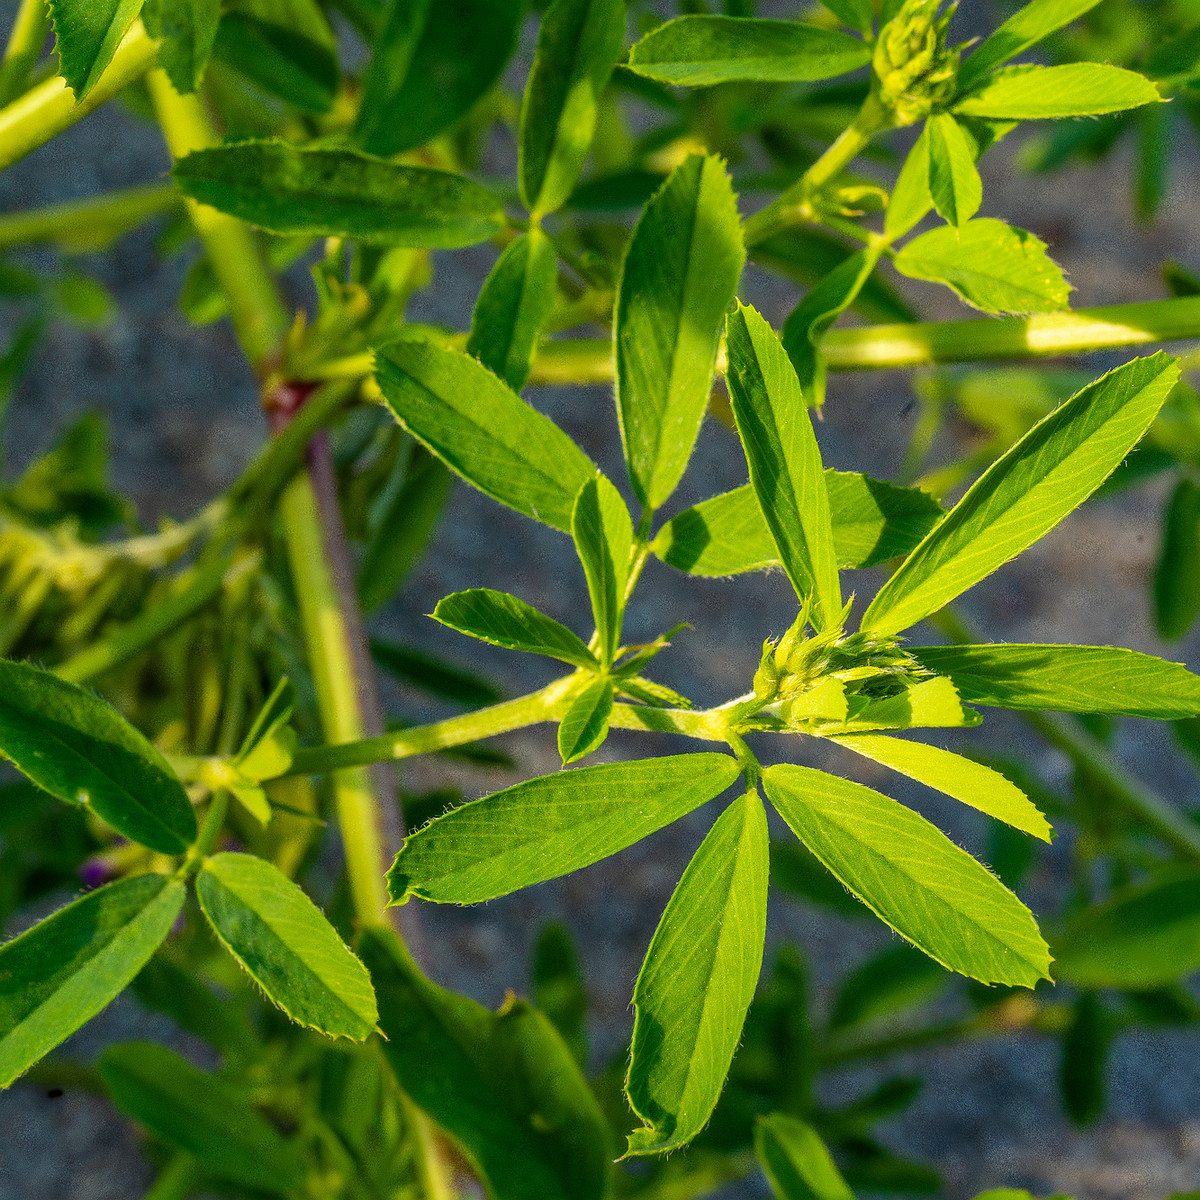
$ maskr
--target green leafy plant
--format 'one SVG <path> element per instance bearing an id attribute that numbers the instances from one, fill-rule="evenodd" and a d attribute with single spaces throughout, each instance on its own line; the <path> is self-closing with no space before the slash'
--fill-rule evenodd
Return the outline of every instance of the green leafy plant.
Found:
<path id="1" fill-rule="evenodd" d="M 493 1200 L 693 1196 L 759 1170 L 780 1200 L 846 1200 L 854 1191 L 937 1191 L 937 1172 L 889 1153 L 873 1126 L 912 1101 L 919 1084 L 895 1078 L 840 1109 L 820 1102 L 817 1075 L 911 1046 L 1028 1028 L 1062 1039 L 1062 1104 L 1079 1124 L 1104 1112 L 1104 1054 L 1127 1026 L 1196 1023 L 1200 1010 L 1182 981 L 1200 965 L 1200 825 L 1124 772 L 1108 745 L 1117 718 L 1169 719 L 1195 754 L 1200 680 L 1183 666 L 1122 647 L 983 642 L 951 606 L 1090 500 L 1160 468 L 1179 471 L 1153 591 L 1160 630 L 1178 637 L 1199 612 L 1194 454 L 1200 410 L 1175 358 L 1155 351 L 1095 377 L 1013 369 L 927 377 L 902 479 L 825 469 L 814 425 L 834 371 L 1083 353 L 1200 336 L 1199 292 L 1113 309 L 1071 310 L 1065 275 L 1035 235 L 981 211 L 980 158 L 1022 122 L 1154 113 L 1190 82 L 1198 27 L 1126 67 L 1071 54 L 1065 29 L 1098 6 L 1085 0 L 1033 0 L 977 44 L 955 45 L 938 0 L 838 0 L 795 21 L 689 11 L 670 20 L 620 0 L 553 0 L 541 14 L 520 106 L 503 83 L 526 12 L 514 1 L 231 0 L 24 0 L 0 74 L 0 164 L 12 163 L 122 90 L 155 117 L 175 161 L 171 184 L 0 219 L 0 245 L 96 249 L 163 212 L 200 245 L 179 302 L 197 324 L 228 316 L 260 385 L 272 436 L 240 480 L 187 521 L 149 534 L 106 484 L 102 430 L 85 420 L 3 493 L 0 752 L 25 779 L 0 792 L 1 915 L 26 927 L 0 947 L 0 1086 L 67 1070 L 55 1049 L 125 988 L 216 1048 L 214 1072 L 148 1042 L 112 1045 L 81 1075 L 146 1130 L 163 1163 L 152 1194 L 454 1197 L 478 1182 Z M 543 930 L 532 960 L 532 996 L 491 1011 L 427 977 L 420 902 L 476 904 L 585 868 L 721 799 L 666 907 L 634 984 L 631 1049 L 590 1078 L 588 1008 L 580 957 L 561 928 Z M 431 617 L 458 634 L 562 664 L 552 683 L 508 700 L 471 670 L 365 634 L 364 616 L 398 593 L 436 526 L 453 476 L 559 534 L 590 601 L 591 620 L 573 629 L 514 594 L 480 586 L 443 597 Z M 657 661 L 684 627 L 627 630 L 626 614 L 651 558 L 693 575 L 737 577 L 780 567 L 795 591 L 795 619 L 709 708 L 660 681 Z M 878 918 L 902 937 L 841 980 L 826 1014 L 814 1011 L 800 953 L 785 946 L 762 976 L 769 881 L 799 902 Z M 457 754 L 481 769 L 513 763 L 480 741 L 541 723 L 555 725 L 562 768 L 464 802 L 454 790 L 406 797 L 408 833 L 384 767 L 414 755 Z M 905 803 L 808 763 L 811 738 L 852 753 L 986 814 L 991 870 Z M 924 738 L 981 722 L 977 706 L 1018 712 L 1073 764 L 1069 795 L 1050 790 L 1023 763 L 954 753 Z M 611 382 L 627 481 L 613 480 L 522 392 L 529 385 Z M 405 310 L 441 252 L 486 243 L 499 250 L 465 331 L 412 323 Z M 0 385 L 10 389 L 54 316 L 103 317 L 103 295 L 73 273 L 23 287 L 31 311 L 0 363 Z M 730 427 L 749 482 L 681 510 L 672 503 L 710 412 Z M 1076 887 L 1042 926 L 1017 893 L 1052 820 L 1075 831 Z M 382 720 L 374 667 L 466 711 L 430 723 Z M 922 325 L 883 269 L 945 287 L 985 319 Z M 747 260 L 808 287 L 778 331 L 745 298 Z M 982 450 L 921 474 L 932 439 L 953 406 L 992 435 Z M 681 737 L 708 747 L 584 764 L 614 729 Z M 480 145 L 499 122 L 517 141 L 514 178 L 487 177 Z M 287 313 L 276 273 L 307 256 L 314 286 L 308 310 Z M 100 884 L 37 922 L 23 913 L 82 871 Z M 50 17 L 59 73 L 32 81 Z M 662 117 L 636 136 L 622 113 L 634 101 Z M 903 130 L 894 178 L 869 159 Z M 1011 64 L 1048 38 L 1062 62 Z M 834 329 L 851 308 L 874 324 Z"/>

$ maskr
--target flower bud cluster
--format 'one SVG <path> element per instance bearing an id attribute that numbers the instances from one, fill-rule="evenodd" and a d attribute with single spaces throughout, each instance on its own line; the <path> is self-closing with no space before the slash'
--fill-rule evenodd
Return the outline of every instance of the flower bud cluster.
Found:
<path id="1" fill-rule="evenodd" d="M 959 49 L 946 49 L 947 26 L 954 11 L 954 5 L 939 19 L 936 12 L 942 0 L 906 0 L 897 15 L 880 30 L 873 57 L 874 89 L 879 100 L 892 116 L 893 123 L 898 126 L 908 125 L 924 118 L 951 99 L 955 92 L 959 62 Z"/>

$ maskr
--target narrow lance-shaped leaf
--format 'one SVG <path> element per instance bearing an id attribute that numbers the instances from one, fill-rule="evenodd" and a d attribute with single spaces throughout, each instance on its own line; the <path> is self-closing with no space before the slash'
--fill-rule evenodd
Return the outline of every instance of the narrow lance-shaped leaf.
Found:
<path id="1" fill-rule="evenodd" d="M 1173 359 L 1161 352 L 1112 371 L 1046 416 L 982 475 L 935 530 L 911 554 L 873 600 L 863 617 L 862 628 L 896 634 L 932 613 L 1032 544 L 1087 498 L 1113 470 L 1146 431 L 1177 379 L 1180 370 Z"/>
<path id="2" fill-rule="evenodd" d="M 84 99 L 112 59 L 117 48 L 137 17 L 143 0 L 48 0 L 49 16 L 53 25 L 60 72 L 75 95 L 77 102 Z"/>
<path id="3" fill-rule="evenodd" d="M 964 93 L 991 71 L 1095 7 L 1099 0 L 1033 0 L 1006 20 L 979 45 L 961 65 L 958 75 L 959 90 Z"/>
<path id="4" fill-rule="evenodd" d="M 729 755 L 702 753 L 585 767 L 528 781 L 452 810 L 407 838 L 387 877 L 392 901 L 401 902 L 409 896 L 463 904 L 488 900 L 581 868 L 609 856 L 669 824 L 724 791 L 740 773 L 736 761 Z"/>
<path id="5" fill-rule="evenodd" d="M 735 294 L 744 259 L 739 219 L 729 177 L 718 157 L 692 155 L 676 168 L 646 207 L 634 231 L 623 265 L 614 319 L 617 406 L 629 475 L 638 499 L 649 508 L 658 508 L 670 496 L 687 466 L 708 402 L 725 313 Z"/>
<path id="6" fill-rule="evenodd" d="M 969 221 L 961 228 L 941 227 L 925 232 L 906 244 L 892 260 L 896 269 L 905 276 L 943 284 L 953 289 L 966 303 L 985 312 L 1021 314 L 1058 311 L 1067 307 L 1070 289 L 1060 269 L 1047 254 L 1045 244 L 1032 234 L 989 217 Z"/>
<path id="7" fill-rule="evenodd" d="M 749 466 L 752 485 L 786 571 L 801 601 L 812 597 L 812 620 L 817 629 L 835 628 L 841 621 L 842 605 L 827 490 L 816 439 L 796 374 L 779 340 L 764 319 L 753 309 L 742 305 L 727 319 L 728 366 L 726 376 L 733 411 Z"/>
<path id="8" fill-rule="evenodd" d="M 1028 909 L 980 864 L 919 815 L 873 790 L 813 769 L 794 766 L 771 766 L 762 776 L 768 796 L 782 817 L 819 860 L 886 923 L 942 965 L 983 982 L 1033 987 L 1040 978 L 1048 978 L 1049 952 Z"/>
<path id="9" fill-rule="evenodd" d="M 1160 636 L 1169 639 L 1181 638 L 1192 625 L 1200 611 L 1200 486 L 1188 479 L 1181 479 L 1170 500 L 1163 524 L 1163 534 L 1153 580 L 1153 595 L 1155 623 Z"/>
<path id="10" fill-rule="evenodd" d="M 950 677 L 965 702 L 1022 710 L 1116 714 L 1159 719 L 1178 719 L 1200 713 L 1200 678 L 1182 665 L 1123 648 L 1065 645 L 995 644 L 928 647 L 912 647 L 910 653 L 929 670 Z"/>
<path id="11" fill-rule="evenodd" d="M 858 69 L 870 61 L 871 49 L 864 41 L 841 32 L 793 21 L 690 14 L 667 22 L 642 38 L 630 51 L 628 69 L 663 82 L 688 86 L 705 86 L 732 81 L 778 82 L 805 82 L 829 78 Z"/>
<path id="12" fill-rule="evenodd" d="M 197 879 L 197 892 L 202 910 L 219 938 L 273 1002 L 294 1021 L 332 1036 L 362 1041 L 373 1031 L 378 1013 L 369 975 L 313 902 L 274 865 L 253 855 L 225 852 L 206 859 Z"/>
<path id="13" fill-rule="evenodd" d="M 184 194 L 273 233 L 286 235 L 343 236 L 373 243 L 449 250 L 487 240 L 507 225 L 499 198 L 483 186 L 452 172 L 390 162 L 346 149 L 295 146 L 281 141 L 240 141 L 191 153 L 177 162 L 172 174 Z"/>
<path id="14" fill-rule="evenodd" d="M 99 1060 L 99 1072 L 115 1104 L 169 1144 L 194 1156 L 207 1177 L 283 1196 L 293 1195 L 303 1186 L 304 1170 L 298 1144 L 285 1141 L 270 1122 L 253 1107 L 246 1089 L 197 1068 L 176 1053 L 158 1044 L 131 1042 L 108 1047 Z"/>
<path id="15" fill-rule="evenodd" d="M 0 752 L 39 787 L 68 803 L 85 805 L 123 836 L 165 854 L 182 854 L 194 840 L 197 832 L 194 810 L 181 784 L 159 751 L 107 702 L 85 689 L 26 664 L 0 661 Z"/>
<path id="16" fill-rule="evenodd" d="M 0 1087 L 5 1087 L 104 1008 L 128 985 L 167 936 L 183 905 L 186 891 L 182 882 L 156 873 L 120 881 L 90 892 L 0 947 Z"/>
<path id="17" fill-rule="evenodd" d="M 617 489 L 600 473 L 582 488 L 576 500 L 572 518 L 572 535 L 585 573 L 601 649 L 601 661 L 606 666 L 611 665 L 619 643 L 633 548 L 633 528 L 629 513 Z"/>
<path id="18" fill-rule="evenodd" d="M 929 126 L 927 122 L 907 155 L 889 199 L 885 216 L 885 232 L 892 241 L 902 236 L 914 227 L 929 211 L 934 204 L 930 188 L 930 143 Z"/>
<path id="19" fill-rule="evenodd" d="M 467 350 L 518 393 L 528 378 L 538 338 L 554 306 L 557 271 L 557 260 L 553 245 L 540 229 L 533 227 L 528 234 L 516 239 L 507 246 L 485 281 L 474 308 Z"/>
<path id="20" fill-rule="evenodd" d="M 581 639 L 565 626 L 512 595 L 488 589 L 471 589 L 444 597 L 435 608 L 433 618 L 459 632 L 505 648 L 546 655 L 579 667 L 593 668 L 598 665 L 595 657 Z"/>
<path id="21" fill-rule="evenodd" d="M 921 489 L 900 487 L 856 473 L 827 469 L 824 473 L 831 513 L 834 546 L 839 568 L 865 568 L 909 553 L 946 514 L 935 499 Z M 781 565 L 779 553 L 750 484 L 687 508 L 662 527 L 651 546 L 655 554 L 670 565 L 697 575 L 724 576 Z"/>
<path id="22" fill-rule="evenodd" d="M 982 199 L 982 185 L 967 137 L 950 114 L 936 114 L 927 120 L 929 163 L 929 190 L 938 213 L 950 224 L 961 227 L 976 214 Z"/>
<path id="23" fill-rule="evenodd" d="M 564 766 L 582 759 L 599 747 L 606 738 L 613 706 L 614 692 L 612 681 L 607 678 L 597 678 L 573 701 L 560 723 L 558 733 L 558 750 Z"/>
<path id="24" fill-rule="evenodd" d="M 1001 69 L 955 103 L 954 112 L 967 116 L 1012 120 L 1096 115 L 1126 110 L 1162 101 L 1161 95 L 1151 82 L 1136 72 L 1102 63 L 1075 63 L 1050 67 L 1027 65 Z"/>
<path id="25" fill-rule="evenodd" d="M 471 356 L 418 340 L 394 342 L 376 355 L 376 377 L 388 407 L 403 427 L 463 478 L 494 499 L 558 529 L 568 532 L 576 497 L 584 484 L 596 474 L 596 467 L 560 428 L 525 402 Z"/>
<path id="26" fill-rule="evenodd" d="M 194 92 L 199 86 L 214 46 L 221 14 L 220 0 L 148 0 L 142 10 L 142 18 L 149 35 L 163 40 L 159 51 L 159 63 L 167 73 L 174 87 L 182 94 Z"/>
<path id="27" fill-rule="evenodd" d="M 518 175 L 523 204 L 537 216 L 557 210 L 570 196 L 590 148 L 596 124 L 599 100 L 621 50 L 625 23 L 625 0 L 555 0 L 542 18 L 534 61 L 525 90 L 520 122 Z"/>
<path id="28" fill-rule="evenodd" d="M 588 998 L 578 951 L 567 929 L 562 924 L 552 923 L 541 928 L 531 953 L 530 970 L 533 1000 L 554 1026 L 571 1052 L 572 1056 L 581 1069 L 586 1069 L 589 1057 L 589 1041 L 587 1025 Z"/>
<path id="29" fill-rule="evenodd" d="M 402 89 L 427 21 L 434 0 L 401 0 L 386 5 L 372 45 L 372 58 L 364 79 L 354 135 L 357 143 L 372 153 L 387 155 L 392 139 L 403 140 L 405 131 L 387 128 L 397 124 L 391 111 L 392 98 Z"/>
<path id="30" fill-rule="evenodd" d="M 379 994 L 383 1051 L 404 1092 L 462 1147 L 494 1200 L 600 1200 L 606 1191 L 611 1153 L 607 1122 L 570 1052 L 547 1018 L 522 1000 L 509 1000 L 497 1014 L 436 985 L 419 971 L 398 937 L 383 925 L 373 925 L 361 933 L 358 946 Z"/>
<path id="31" fill-rule="evenodd" d="M 810 1125 L 784 1113 L 773 1113 L 757 1120 L 754 1132 L 755 1152 L 778 1200 L 854 1200 L 854 1196 L 820 1137 Z"/>
<path id="32" fill-rule="evenodd" d="M 1016 785 L 992 768 L 931 745 L 882 735 L 863 734 L 832 739 L 840 745 L 927 785 L 1016 828 L 1049 843 L 1051 827 L 1032 802 Z"/>
<path id="33" fill-rule="evenodd" d="M 634 990 L 635 1023 L 626 1091 L 633 1110 L 646 1124 L 630 1134 L 627 1154 L 651 1154 L 686 1145 L 706 1124 L 721 1093 L 759 977 L 765 933 L 769 853 L 768 829 L 762 803 L 755 789 L 730 805 L 715 823 L 688 866 L 667 907 L 648 950 Z"/>

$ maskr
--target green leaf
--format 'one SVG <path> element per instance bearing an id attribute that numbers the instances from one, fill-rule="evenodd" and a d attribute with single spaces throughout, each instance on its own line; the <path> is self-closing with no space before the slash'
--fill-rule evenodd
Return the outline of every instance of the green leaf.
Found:
<path id="1" fill-rule="evenodd" d="M 827 490 L 818 447 L 799 382 L 786 353 L 772 329 L 755 310 L 740 304 L 727 320 L 728 367 L 726 377 L 732 407 L 749 466 L 751 484 L 785 570 L 802 602 L 812 598 L 812 621 L 815 629 L 838 628 L 842 619 L 842 603 Z"/>
<path id="2" fill-rule="evenodd" d="M 47 0 L 48 12 L 55 32 L 55 49 L 59 57 L 59 70 L 79 102 L 86 97 L 112 59 L 117 48 L 137 17 L 142 6 L 142 0 Z"/>
<path id="3" fill-rule="evenodd" d="M 596 628 L 600 636 L 601 660 L 604 666 L 610 666 L 619 646 L 633 547 L 633 528 L 629 513 L 617 490 L 601 473 L 582 487 L 576 500 L 572 518 L 572 534 L 586 577 Z"/>
<path id="4" fill-rule="evenodd" d="M 219 938 L 270 999 L 294 1021 L 332 1036 L 362 1041 L 374 1030 L 377 1016 L 374 993 L 366 971 L 313 902 L 273 864 L 253 855 L 225 852 L 206 859 L 196 881 L 201 908 Z"/>
<path id="5" fill-rule="evenodd" d="M 652 940 L 634 990 L 635 1023 L 626 1091 L 631 1107 L 646 1125 L 630 1133 L 627 1154 L 653 1154 L 684 1146 L 705 1126 L 721 1093 L 759 977 L 765 936 L 769 843 L 766 815 L 756 789 L 728 806 L 705 837 L 674 892 Z"/>
<path id="6" fill-rule="evenodd" d="M 1050 67 L 1030 65 L 1005 68 L 992 75 L 979 87 L 955 103 L 954 111 L 962 115 L 1011 120 L 1095 115 L 1126 110 L 1161 101 L 1162 97 L 1151 82 L 1138 73 L 1108 64 L 1084 62 Z"/>
<path id="7" fill-rule="evenodd" d="M 1116 988 L 1145 991 L 1174 982 L 1200 968 L 1200 870 L 1195 867 L 1168 868 L 1155 880 L 1124 889 L 1105 904 L 1086 910 L 1069 923 L 1055 943 L 1055 979 L 1086 988 Z"/>
<path id="8" fill-rule="evenodd" d="M 286 1142 L 270 1122 L 252 1106 L 247 1089 L 203 1071 L 166 1047 L 150 1043 L 131 1042 L 107 1047 L 97 1065 L 110 1095 L 120 1108 L 169 1144 L 194 1156 L 207 1178 L 288 1197 L 303 1189 L 304 1165 L 297 1144 Z"/>
<path id="9" fill-rule="evenodd" d="M 823 736 L 864 733 L 884 729 L 902 729 L 926 727 L 968 727 L 978 724 L 980 719 L 974 711 L 963 707 L 959 693 L 950 680 L 939 676 L 910 686 L 900 693 L 877 700 L 861 694 L 848 696 L 850 711 L 844 724 L 819 728 L 815 731 Z"/>
<path id="10" fill-rule="evenodd" d="M 598 667 L 596 657 L 571 630 L 514 596 L 489 589 L 478 588 L 451 594 L 438 602 L 432 618 L 459 632 L 505 648 L 544 655 L 587 669 Z"/>
<path id="11" fill-rule="evenodd" d="M 871 47 L 861 40 L 844 33 L 794 21 L 698 15 L 690 15 L 671 20 L 651 31 L 630 49 L 628 69 L 663 82 L 688 86 L 704 86 L 731 81 L 802 82 L 826 79 L 855 70 L 870 61 Z"/>
<path id="12" fill-rule="evenodd" d="M 0 1087 L 5 1087 L 104 1008 L 131 982 L 169 933 L 182 908 L 187 891 L 180 881 L 161 875 L 144 875 L 108 885 L 86 894 L 0 947 Z"/>
<path id="13" fill-rule="evenodd" d="M 340 82 L 340 71 L 332 34 L 319 8 L 308 2 L 297 4 L 292 0 L 275 12 L 243 11 L 226 11 L 219 25 L 214 46 L 214 57 L 240 71 L 268 93 L 307 113 L 324 114 L 333 107 Z M 307 18 L 299 28 L 290 22 L 302 10 Z"/>
<path id="14" fill-rule="evenodd" d="M 874 790 L 813 769 L 794 766 L 771 766 L 762 775 L 769 799 L 787 823 L 819 860 L 886 923 L 943 966 L 984 982 L 1033 987 L 1040 978 L 1048 978 L 1049 952 L 1028 909 L 989 872 L 922 817 Z"/>
<path id="15" fill-rule="evenodd" d="M 933 613 L 1043 536 L 1091 494 L 1124 458 L 1148 428 L 1179 376 L 1177 362 L 1161 352 L 1150 357 L 1138 359 L 1105 375 L 1050 413 L 985 471 L 942 522 L 917 547 L 875 597 L 863 617 L 861 628 L 896 634 Z"/>
<path id="16" fill-rule="evenodd" d="M 757 1119 L 754 1132 L 755 1152 L 778 1200 L 854 1200 L 854 1196 L 820 1137 L 811 1126 L 791 1116 L 777 1112 Z"/>
<path id="17" fill-rule="evenodd" d="M 1051 841 L 1051 827 L 1033 803 L 1016 785 L 990 767 L 928 744 L 891 737 L 867 734 L 832 739 L 840 745 L 956 799 L 994 818 L 1047 842 Z"/>
<path id="18" fill-rule="evenodd" d="M 150 36 L 161 39 L 158 61 L 180 94 L 194 93 L 202 81 L 215 42 L 221 11 L 220 0 L 148 0 L 142 10 L 142 19 Z"/>
<path id="19" fill-rule="evenodd" d="M 586 1070 L 589 1056 L 587 1029 L 588 998 L 576 947 L 567 929 L 560 924 L 548 924 L 541 929 L 533 950 L 531 968 L 533 997 L 537 1006 L 556 1028 L 580 1069 Z"/>
<path id="20" fill-rule="evenodd" d="M 829 1018 L 829 1029 L 839 1029 L 885 1017 L 890 1018 L 907 1009 L 927 1002 L 943 990 L 950 977 L 941 966 L 914 947 L 903 942 L 887 947 L 858 966 L 841 981 L 834 996 Z"/>
<path id="21" fill-rule="evenodd" d="M 676 168 L 645 208 L 635 228 L 624 261 L 616 304 L 614 330 L 618 412 L 629 475 L 639 502 L 656 509 L 670 496 L 686 468 L 708 403 L 725 313 L 733 299 L 745 256 L 732 186 L 720 158 L 692 155 Z"/>
<path id="22" fill-rule="evenodd" d="M 929 670 L 950 677 L 966 702 L 1021 710 L 1118 714 L 1159 719 L 1177 719 L 1200 713 L 1200 679 L 1182 665 L 1123 648 L 1058 645 L 1002 644 L 910 648 L 910 653 Z"/>
<path id="23" fill-rule="evenodd" d="M 420 973 L 397 936 L 385 927 L 374 924 L 360 934 L 359 947 L 379 994 L 384 1054 L 405 1093 L 462 1147 L 485 1183 L 491 1200 L 599 1200 L 606 1192 L 611 1152 L 606 1122 L 568 1047 L 545 1017 L 521 1000 L 509 1000 L 497 1014 L 439 987 Z"/>
<path id="24" fill-rule="evenodd" d="M 535 225 L 529 233 L 514 240 L 506 248 L 483 284 L 472 315 L 471 330 L 466 349 L 516 392 L 520 391 L 528 377 L 539 336 L 554 307 L 557 272 L 557 260 L 553 244 Z"/>
<path id="25" fill-rule="evenodd" d="M 958 75 L 959 92 L 966 91 L 991 71 L 1095 7 L 1099 0 L 1033 0 L 1006 20 L 977 47 L 961 65 Z"/>
<path id="26" fill-rule="evenodd" d="M 105 701 L 85 689 L 26 664 L 0 660 L 0 751 L 14 766 L 45 791 L 68 803 L 85 805 L 121 835 L 167 855 L 182 854 L 198 836 L 194 810 L 178 778 L 157 749 Z"/>
<path id="27" fill-rule="evenodd" d="M 570 196 L 590 148 L 597 122 L 598 104 L 622 47 L 625 22 L 625 0 L 555 0 L 542 17 L 535 55 L 523 98 L 519 136 L 519 179 L 522 202 L 536 217 L 558 210 Z"/>
<path id="28" fill-rule="evenodd" d="M 982 185 L 967 137 L 950 114 L 935 114 L 927 120 L 930 193 L 938 213 L 949 223 L 960 228 L 976 214 L 982 199 Z"/>
<path id="29" fill-rule="evenodd" d="M 388 875 L 389 891 L 395 903 L 412 896 L 440 902 L 473 903 L 494 898 L 579 869 L 618 852 L 690 812 L 727 789 L 740 773 L 736 761 L 726 754 L 702 753 L 598 765 L 530 780 L 460 807 L 438 818 L 406 840 Z"/>
<path id="30" fill-rule="evenodd" d="M 295 146 L 279 140 L 247 141 L 196 151 L 177 161 L 172 174 L 184 194 L 275 234 L 322 237 L 345 236 L 371 243 L 441 249 L 456 248 L 487 240 L 507 224 L 499 199 L 481 185 L 451 172 L 384 161 L 346 149 Z"/>
<path id="31" fill-rule="evenodd" d="M 823 5 L 847 25 L 869 36 L 872 30 L 874 11 L 872 0 L 820 0 Z"/>
<path id="32" fill-rule="evenodd" d="M 493 684 L 478 676 L 408 645 L 370 638 L 370 653 L 376 665 L 400 682 L 423 690 L 439 697 L 470 707 L 478 707 L 492 704 L 500 699 L 501 693 Z"/>
<path id="33" fill-rule="evenodd" d="M 919 488 L 902 488 L 854 472 L 824 471 L 831 513 L 834 547 L 839 568 L 864 568 L 910 553 L 945 514 L 935 499 Z M 708 576 L 732 575 L 781 565 L 777 549 L 750 484 L 686 509 L 662 527 L 651 546 L 655 554 L 670 565 L 693 574 Z"/>
<path id="34" fill-rule="evenodd" d="M 894 241 L 910 230 L 923 219 L 933 205 L 933 198 L 930 188 L 930 171 L 931 163 L 929 126 L 927 122 L 907 155 L 889 199 L 885 216 L 885 233 Z"/>
<path id="35" fill-rule="evenodd" d="M 1070 289 L 1060 269 L 1046 253 L 1046 245 L 1033 235 L 992 218 L 973 219 L 961 228 L 941 226 L 916 237 L 900 250 L 892 262 L 901 275 L 943 284 L 951 288 L 966 303 L 989 314 L 1051 312 L 1067 308 Z"/>
<path id="36" fill-rule="evenodd" d="M 395 342 L 376 354 L 376 377 L 388 406 L 405 429 L 469 483 L 503 504 L 563 531 L 568 531 L 577 494 L 597 470 L 573 441 L 552 422 L 519 398 L 514 392 L 470 356 L 417 340 Z"/>
<path id="37" fill-rule="evenodd" d="M 1153 594 L 1155 625 L 1160 636 L 1167 639 L 1179 639 L 1190 629 L 1200 610 L 1200 486 L 1185 477 L 1176 486 L 1165 515 L 1162 539 L 1153 580 Z"/>
<path id="38" fill-rule="evenodd" d="M 560 723 L 558 731 L 558 750 L 564 766 L 582 759 L 599 747 L 607 736 L 614 695 L 612 681 L 607 678 L 598 678 L 574 699 Z"/>
<path id="39" fill-rule="evenodd" d="M 772 883 L 790 895 L 806 902 L 820 905 L 844 917 L 870 920 L 870 914 L 802 843 L 790 840 L 786 842 L 773 842 L 770 851 Z"/>
<path id="40" fill-rule="evenodd" d="M 355 136 L 366 151 L 386 157 L 423 144 L 458 122 L 497 81 L 512 53 L 525 5 L 519 0 L 392 0 L 367 78 Z"/>
<path id="41" fill-rule="evenodd" d="M 1065 1110 L 1075 1125 L 1082 1126 L 1092 1124 L 1102 1115 L 1106 1106 L 1106 1078 L 1109 1062 L 1109 1053 L 1114 1039 L 1115 1023 L 1100 997 L 1090 992 L 1079 996 L 1073 1007 L 1070 1022 L 1063 1035 L 1059 1075 L 1060 1092 Z"/>

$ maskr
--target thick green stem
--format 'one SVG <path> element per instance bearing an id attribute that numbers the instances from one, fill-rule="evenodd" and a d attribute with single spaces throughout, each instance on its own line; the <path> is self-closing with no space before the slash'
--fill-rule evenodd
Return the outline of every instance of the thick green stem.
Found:
<path id="1" fill-rule="evenodd" d="M 8 105 L 28 89 L 32 71 L 37 61 L 46 38 L 47 22 L 45 0 L 21 0 L 0 69 L 0 106 Z"/>
<path id="2" fill-rule="evenodd" d="M 33 210 L 0 216 L 0 250 L 35 243 L 52 243 L 69 252 L 102 248 L 112 238 L 163 212 L 178 208 L 183 201 L 176 188 L 170 185 L 153 184 L 114 192 L 95 198 L 52 205 Z"/>
<path id="3" fill-rule="evenodd" d="M 140 21 L 136 21 L 118 48 L 112 60 L 95 85 L 82 102 L 76 103 L 74 95 L 61 76 L 55 76 L 32 88 L 0 111 L 0 169 L 7 167 L 90 113 L 150 68 L 157 56 L 157 43 L 149 37 Z"/>

